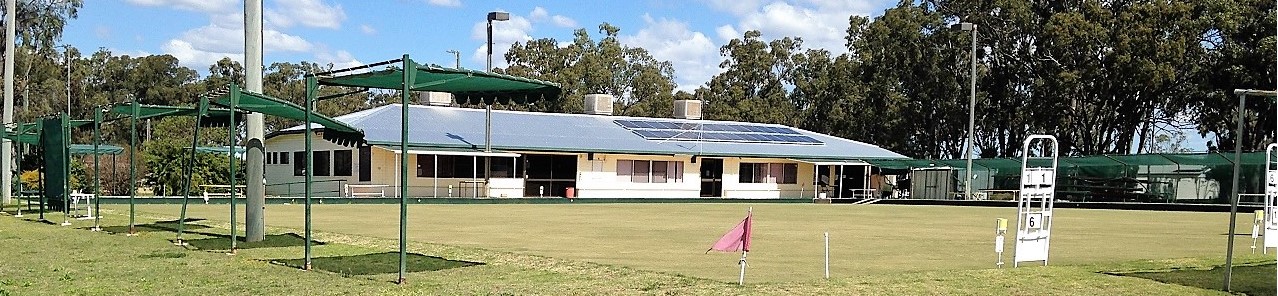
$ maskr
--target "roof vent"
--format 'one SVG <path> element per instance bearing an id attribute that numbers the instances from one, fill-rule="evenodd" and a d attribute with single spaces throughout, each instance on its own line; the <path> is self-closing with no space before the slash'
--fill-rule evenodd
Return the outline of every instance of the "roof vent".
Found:
<path id="1" fill-rule="evenodd" d="M 701 119 L 702 115 L 701 100 L 674 100 L 674 112 L 673 117 L 680 119 Z"/>
<path id="2" fill-rule="evenodd" d="M 453 102 L 454 98 L 453 94 L 445 92 L 420 92 L 419 97 L 421 103 L 431 106 L 450 106 Z"/>
<path id="3" fill-rule="evenodd" d="M 586 114 L 603 115 L 611 115 L 613 110 L 613 96 L 606 94 L 586 94 L 584 102 L 584 111 Z"/>

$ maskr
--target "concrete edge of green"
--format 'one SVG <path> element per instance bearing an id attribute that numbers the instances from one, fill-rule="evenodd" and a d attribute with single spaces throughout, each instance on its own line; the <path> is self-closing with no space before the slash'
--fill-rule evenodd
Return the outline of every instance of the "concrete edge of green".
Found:
<path id="1" fill-rule="evenodd" d="M 422 198 L 410 197 L 406 201 L 411 204 L 600 204 L 623 203 L 813 203 L 812 199 L 733 199 L 711 198 L 665 199 L 642 198 L 590 199 L 548 198 Z M 401 198 L 312 198 L 312 204 L 400 204 Z M 135 204 L 182 204 L 182 197 L 147 197 L 134 199 Z M 297 204 L 304 203 L 306 199 L 299 197 L 293 198 L 277 197 L 266 199 L 268 204 Z M 104 204 L 129 204 L 129 197 L 103 197 L 100 202 Z M 229 198 L 209 198 L 207 204 L 229 204 Z M 205 202 L 204 198 L 194 197 L 188 201 L 193 204 Z"/>

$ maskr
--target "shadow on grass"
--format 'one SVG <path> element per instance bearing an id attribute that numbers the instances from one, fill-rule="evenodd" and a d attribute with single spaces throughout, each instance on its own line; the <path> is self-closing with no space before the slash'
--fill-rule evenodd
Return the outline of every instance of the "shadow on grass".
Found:
<path id="1" fill-rule="evenodd" d="M 257 242 L 245 242 L 242 236 L 236 244 L 237 249 L 273 248 L 280 247 L 299 247 L 304 245 L 305 241 L 304 237 L 294 233 L 285 233 L 287 234 L 266 235 L 264 240 Z M 201 232 L 197 234 L 213 237 L 209 238 L 189 240 L 184 241 L 191 246 L 203 250 L 229 250 L 230 244 L 230 236 L 226 234 L 213 234 Z M 312 240 L 312 246 L 323 245 L 326 243 L 318 241 Z"/>
<path id="2" fill-rule="evenodd" d="M 332 257 L 318 257 L 312 258 L 312 265 L 313 269 L 346 275 L 368 275 L 398 273 L 399 269 L 399 252 L 386 252 L 370 254 Z M 444 259 L 440 257 L 409 253 L 406 259 L 406 272 L 438 271 L 442 270 L 472 266 L 481 265 L 485 263 Z M 304 264 L 304 259 L 275 259 L 270 262 L 301 269 Z"/>
<path id="3" fill-rule="evenodd" d="M 1211 290 L 1223 291 L 1223 284 L 1224 270 L 1223 266 L 1218 266 L 1208 270 L 1184 269 L 1154 272 L 1108 273 L 1112 275 L 1127 276 L 1143 278 L 1165 283 L 1194 287 Z M 1275 266 L 1271 264 L 1263 264 L 1259 265 L 1240 265 L 1233 268 L 1231 284 L 1232 292 L 1255 296 L 1260 295 L 1275 296 Z"/>
<path id="4" fill-rule="evenodd" d="M 178 220 L 167 220 L 165 221 L 159 221 L 149 224 L 140 224 L 136 225 L 136 231 L 140 233 L 145 232 L 176 232 L 178 227 Z M 211 228 L 209 226 L 194 224 L 189 224 L 192 222 L 202 221 L 206 219 L 198 218 L 188 218 L 184 227 L 184 231 L 189 232 L 195 230 Z M 103 230 L 112 233 L 128 233 L 128 225 L 122 226 L 112 226 L 102 227 Z"/>

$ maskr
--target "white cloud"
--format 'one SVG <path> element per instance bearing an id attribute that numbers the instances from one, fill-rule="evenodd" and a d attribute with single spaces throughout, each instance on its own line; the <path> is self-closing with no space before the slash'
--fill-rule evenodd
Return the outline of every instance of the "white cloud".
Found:
<path id="1" fill-rule="evenodd" d="M 530 34 L 533 29 L 532 22 L 528 19 L 524 17 L 512 14 L 509 21 L 497 21 L 493 22 L 493 67 L 498 68 L 504 68 L 507 64 L 505 61 L 504 56 L 514 42 L 525 42 L 533 39 Z M 481 41 L 481 45 L 472 53 L 472 60 L 481 64 L 486 63 L 487 51 L 486 42 L 487 38 L 486 27 L 486 21 L 476 22 L 472 29 L 472 39 Z"/>
<path id="2" fill-rule="evenodd" d="M 205 69 L 212 63 L 223 57 L 231 57 L 238 60 L 242 60 L 244 49 L 243 15 L 239 13 L 227 13 L 210 15 L 210 24 L 183 32 L 178 38 L 169 40 L 160 48 L 163 52 L 178 57 L 182 65 L 196 69 Z M 312 43 L 298 36 L 292 35 L 266 27 L 263 31 L 263 48 L 265 52 L 305 52 L 310 51 L 315 47 Z"/>
<path id="3" fill-rule="evenodd" d="M 346 18 L 343 8 L 339 5 L 330 5 L 317 0 L 277 0 L 275 6 L 265 11 L 264 16 L 270 25 L 286 28 L 298 24 L 309 27 L 337 29 Z"/>
<path id="4" fill-rule="evenodd" d="M 844 36 L 848 25 L 848 15 L 868 15 L 878 7 L 890 5 L 886 0 L 806 0 L 774 1 L 765 3 L 749 0 L 709 0 L 712 7 L 731 12 L 738 16 L 738 24 L 734 27 L 716 29 L 721 39 L 727 33 L 732 33 L 733 38 L 739 38 L 744 31 L 757 30 L 761 32 L 764 39 L 773 39 L 787 37 L 801 37 L 806 48 L 820 48 L 828 50 L 835 54 L 846 52 Z"/>
<path id="5" fill-rule="evenodd" d="M 533 9 L 529 14 L 529 18 L 535 21 L 543 21 L 549 17 L 549 13 L 545 8 L 538 6 Z"/>
<path id="6" fill-rule="evenodd" d="M 560 15 L 556 15 L 552 17 L 552 22 L 557 26 L 567 28 L 574 28 L 578 25 L 576 21 L 568 17 Z"/>
<path id="7" fill-rule="evenodd" d="M 316 54 L 316 62 L 322 65 L 327 64 L 332 64 L 334 69 L 341 69 L 354 67 L 366 64 L 357 59 L 350 53 L 344 50 L 339 50 L 335 52 L 322 51 Z"/>
<path id="8" fill-rule="evenodd" d="M 716 33 L 719 38 L 726 43 L 726 42 L 739 37 L 743 36 L 743 34 L 739 32 L 731 25 L 725 25 L 716 28 Z"/>
<path id="9" fill-rule="evenodd" d="M 458 7 L 462 6 L 460 0 L 428 0 L 427 2 L 431 5 L 437 6 L 450 7 Z"/>
<path id="10" fill-rule="evenodd" d="M 361 32 L 362 32 L 367 35 L 373 35 L 377 34 L 377 30 L 371 26 L 367 24 L 362 24 L 360 27 Z"/>
<path id="11" fill-rule="evenodd" d="M 671 62 L 677 70 L 675 80 L 679 85 L 678 90 L 693 90 L 702 85 L 714 75 L 722 71 L 717 67 L 721 59 L 718 53 L 718 46 L 703 33 L 690 30 L 688 23 L 669 19 L 654 19 L 648 15 L 644 15 L 646 26 L 634 35 L 624 35 L 619 38 L 622 43 L 634 47 L 640 47 L 648 49 L 655 59 Z"/>
<path id="12" fill-rule="evenodd" d="M 569 17 L 561 15 L 551 15 L 545 8 L 538 6 L 533 9 L 529 14 L 528 18 L 533 22 L 539 23 L 548 21 L 555 26 L 567 28 L 574 28 L 577 26 L 577 22 L 573 19 Z"/>
<path id="13" fill-rule="evenodd" d="M 164 53 L 169 54 L 177 58 L 183 66 L 198 70 L 205 70 L 217 61 L 225 57 L 230 57 L 232 60 L 243 61 L 243 54 L 235 54 L 214 52 L 198 49 L 186 41 L 178 39 L 173 39 L 164 44 L 161 49 Z"/>
<path id="14" fill-rule="evenodd" d="M 160 6 L 171 7 L 182 10 L 186 10 L 210 13 L 217 13 L 238 10 L 237 6 L 242 2 L 235 0 L 127 0 L 130 4 L 145 6 Z"/>

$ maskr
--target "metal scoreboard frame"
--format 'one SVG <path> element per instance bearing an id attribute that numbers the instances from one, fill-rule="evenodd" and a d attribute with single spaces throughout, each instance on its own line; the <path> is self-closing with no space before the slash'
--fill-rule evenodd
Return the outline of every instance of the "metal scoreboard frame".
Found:
<path id="1" fill-rule="evenodd" d="M 1278 248 L 1278 212 L 1278 142 L 1267 146 L 1266 152 L 1265 171 L 1265 200 L 1262 225 L 1264 229 L 1263 252 L 1266 254 L 1269 248 Z"/>
<path id="2" fill-rule="evenodd" d="M 1048 135 L 1032 135 L 1023 142 L 1021 180 L 1017 201 L 1018 208 L 1015 250 L 1013 262 L 1014 268 L 1022 262 L 1036 262 L 1041 261 L 1044 266 L 1048 264 L 1048 257 L 1053 220 L 1053 213 L 1055 197 L 1055 183 L 1058 164 L 1058 142 L 1054 136 Z M 1050 145 L 1050 156 L 1046 156 L 1046 151 L 1040 151 L 1039 156 L 1031 157 L 1031 144 L 1037 140 L 1041 140 Z M 1030 159 L 1051 159 L 1050 166 L 1031 167 Z"/>

